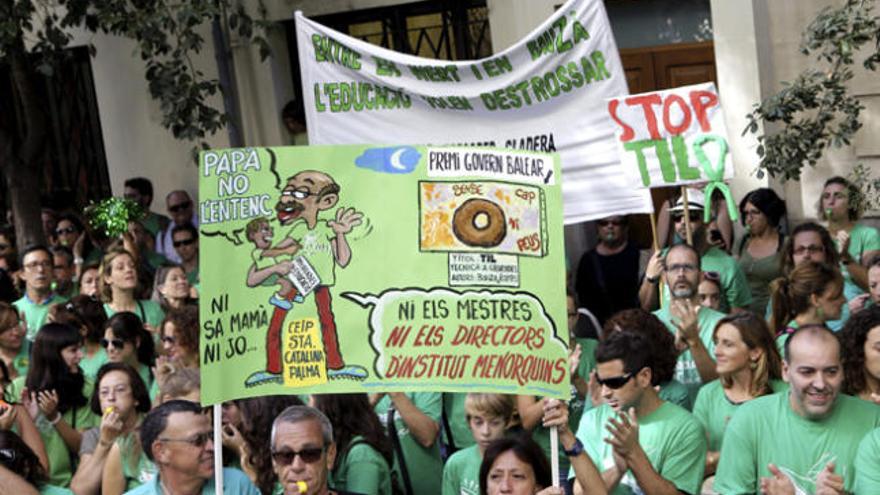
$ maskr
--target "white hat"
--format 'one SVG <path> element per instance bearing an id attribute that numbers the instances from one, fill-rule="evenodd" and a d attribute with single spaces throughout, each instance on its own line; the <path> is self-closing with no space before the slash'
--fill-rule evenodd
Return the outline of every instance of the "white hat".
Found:
<path id="1" fill-rule="evenodd" d="M 702 190 L 690 188 L 687 189 L 688 201 L 688 211 L 699 210 L 705 210 L 705 196 Z M 684 210 L 683 197 L 679 197 L 674 207 L 669 210 L 671 212 L 680 212 Z"/>

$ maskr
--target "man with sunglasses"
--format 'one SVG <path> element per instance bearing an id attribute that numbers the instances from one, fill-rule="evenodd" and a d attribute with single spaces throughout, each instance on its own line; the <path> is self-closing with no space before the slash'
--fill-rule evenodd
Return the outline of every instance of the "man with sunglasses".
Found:
<path id="1" fill-rule="evenodd" d="M 700 304 L 698 288 L 702 277 L 700 256 L 694 248 L 683 243 L 670 248 L 665 257 L 664 279 L 671 297 L 668 303 L 660 309 L 653 312 L 676 337 L 676 347 L 679 353 L 674 377 L 688 388 L 689 402 L 693 404 L 701 385 L 717 378 L 715 363 L 712 357 L 714 350 L 713 334 L 716 324 L 726 315 Z"/>
<path id="2" fill-rule="evenodd" d="M 176 226 L 172 229 L 172 240 L 174 248 L 181 260 L 181 264 L 187 277 L 188 282 L 193 286 L 196 286 L 199 280 L 199 241 L 197 229 L 191 224 L 187 224 Z"/>
<path id="3" fill-rule="evenodd" d="M 27 324 L 27 339 L 33 341 L 37 332 L 45 322 L 50 306 L 68 300 L 56 294 L 52 289 L 54 262 L 52 254 L 46 246 L 40 245 L 28 246 L 23 252 L 20 260 L 21 268 L 20 277 L 25 283 L 25 295 L 13 303 Z"/>
<path id="4" fill-rule="evenodd" d="M 172 235 L 174 227 L 190 224 L 197 228 L 199 224 L 197 215 L 195 215 L 193 202 L 188 193 L 183 190 L 176 190 L 169 193 L 166 197 L 166 203 L 171 221 L 167 227 L 156 235 L 155 250 L 158 253 L 163 255 L 169 260 L 175 263 L 183 262 L 174 248 L 173 243 Z"/>
<path id="5" fill-rule="evenodd" d="M 598 344 L 595 354 L 597 364 L 596 372 L 603 404 L 582 414 L 576 436 L 601 473 L 607 492 L 617 495 L 640 493 L 651 494 L 681 493 L 698 494 L 703 480 L 704 466 L 707 443 L 703 429 L 694 417 L 680 406 L 661 400 L 656 389 L 658 380 L 650 345 L 645 336 L 626 329 L 612 333 Z M 579 485 L 575 484 L 575 493 L 581 493 Z"/>
<path id="6" fill-rule="evenodd" d="M 628 226 L 627 217 L 618 215 L 604 218 L 596 221 L 598 244 L 582 256 L 578 266 L 576 285 L 579 301 L 604 325 L 606 318 L 622 310 L 638 307 L 639 263 L 641 250 L 628 240 Z"/>
<path id="7" fill-rule="evenodd" d="M 284 495 L 355 495 L 349 492 L 329 489 L 328 482 L 336 455 L 336 447 L 334 442 L 332 426 L 328 418 L 317 409 L 306 406 L 290 406 L 279 414 L 273 422 L 270 441 L 273 468 L 282 487 Z"/>
<path id="8" fill-rule="evenodd" d="M 702 271 L 718 273 L 722 290 L 721 311 L 725 313 L 733 311 L 747 310 L 752 301 L 751 289 L 748 284 L 748 280 L 736 260 L 725 251 L 711 244 L 707 238 L 704 217 L 706 202 L 703 192 L 697 189 L 688 189 L 688 205 L 686 207 L 681 197 L 670 210 L 678 244 L 683 244 L 687 238 L 685 216 L 689 219 L 692 233 L 693 245 L 700 257 L 700 267 Z M 663 270 L 665 251 L 653 256 L 647 267 L 645 275 L 639 291 L 639 298 L 645 310 L 657 309 L 658 295 L 664 303 L 659 305 L 664 307 L 669 298 L 668 292 L 658 287 Z"/>
<path id="9" fill-rule="evenodd" d="M 189 401 L 173 400 L 155 407 L 145 417 L 140 428 L 140 440 L 147 458 L 157 466 L 158 473 L 152 480 L 126 493 L 127 495 L 214 494 L 214 454 L 213 433 L 208 415 L 203 414 L 200 405 Z M 261 495 L 259 491 L 243 472 L 232 468 L 223 468 L 223 494 Z"/>

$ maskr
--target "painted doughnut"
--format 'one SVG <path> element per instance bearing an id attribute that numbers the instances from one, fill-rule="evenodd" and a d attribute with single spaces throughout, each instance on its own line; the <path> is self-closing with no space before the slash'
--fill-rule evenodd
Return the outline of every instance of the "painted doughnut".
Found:
<path id="1" fill-rule="evenodd" d="M 457 208 L 453 216 L 453 231 L 456 237 L 464 244 L 477 247 L 493 247 L 499 245 L 506 235 L 506 220 L 504 212 L 500 206 L 493 202 L 485 199 L 470 198 Z"/>

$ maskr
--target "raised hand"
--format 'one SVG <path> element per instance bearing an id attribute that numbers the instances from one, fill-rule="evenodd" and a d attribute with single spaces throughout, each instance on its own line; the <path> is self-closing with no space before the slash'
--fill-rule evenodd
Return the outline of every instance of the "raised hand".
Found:
<path id="1" fill-rule="evenodd" d="M 569 362 L 570 374 L 572 378 L 576 375 L 580 362 L 580 358 L 582 354 L 582 348 L 580 344 L 576 344 L 569 354 Z"/>
<path id="2" fill-rule="evenodd" d="M 611 437 L 605 439 L 621 457 L 626 458 L 632 454 L 639 446 L 638 439 L 638 423 L 634 408 L 631 408 L 627 411 L 618 413 L 617 417 L 610 417 L 606 426 L 606 430 L 611 433 Z"/>
<path id="3" fill-rule="evenodd" d="M 16 415 L 16 407 L 10 404 L 6 404 L 0 408 L 0 430 L 9 431 L 15 423 Z"/>
<path id="4" fill-rule="evenodd" d="M 59 400 L 58 393 L 54 390 L 48 390 L 41 391 L 35 394 L 35 399 L 40 410 L 47 419 L 53 420 L 59 412 L 58 410 Z"/>
<path id="5" fill-rule="evenodd" d="M 328 221 L 328 226 L 337 234 L 347 234 L 355 227 L 361 224 L 363 220 L 363 214 L 358 212 L 353 208 L 341 208 L 337 210 L 335 220 Z"/>

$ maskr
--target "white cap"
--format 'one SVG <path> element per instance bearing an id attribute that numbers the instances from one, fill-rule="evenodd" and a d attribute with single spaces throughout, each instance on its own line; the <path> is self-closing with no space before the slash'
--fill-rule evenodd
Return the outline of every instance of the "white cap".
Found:
<path id="1" fill-rule="evenodd" d="M 688 211 L 699 210 L 705 210 L 705 196 L 702 190 L 699 189 L 687 188 L 688 202 Z M 679 197 L 674 207 L 670 208 L 670 212 L 680 212 L 684 210 L 683 197 Z"/>

